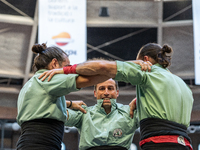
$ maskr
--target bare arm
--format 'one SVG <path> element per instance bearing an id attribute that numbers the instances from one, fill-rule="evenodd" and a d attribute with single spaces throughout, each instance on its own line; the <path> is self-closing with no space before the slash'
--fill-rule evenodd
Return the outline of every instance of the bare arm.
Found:
<path id="1" fill-rule="evenodd" d="M 88 81 L 86 80 L 91 80 L 92 86 L 93 85 L 104 81 L 107 79 L 111 78 L 115 78 L 117 71 L 117 66 L 115 61 L 98 60 L 94 60 L 92 61 L 88 61 L 77 65 L 76 70 L 76 72 L 83 76 L 79 76 L 80 80 L 81 78 L 83 82 L 78 83 L 78 86 L 76 87 L 82 88 L 80 87 L 85 87 L 87 86 L 86 82 Z M 44 81 L 48 76 L 48 81 L 50 81 L 52 77 L 56 74 L 62 74 L 64 73 L 63 68 L 58 68 L 60 69 L 54 69 L 45 72 L 40 75 L 39 78 L 40 80 L 42 77 L 42 81 Z M 135 60 L 133 61 L 129 61 L 140 65 L 141 66 L 141 70 L 146 71 L 148 68 L 148 71 L 152 70 L 150 66 L 153 65 L 149 62 L 145 62 L 141 60 Z M 93 78 L 96 78 L 97 81 L 99 81 L 99 82 L 95 82 Z M 102 78 L 96 76 L 100 76 L 103 75 Z M 89 83 L 88 84 L 90 87 L 91 85 L 90 83 Z M 106 75 L 107 77 L 107 78 L 105 77 Z"/>
<path id="2" fill-rule="evenodd" d="M 109 79 L 110 77 L 103 75 L 95 75 L 91 76 L 78 76 L 76 80 L 76 84 L 77 88 L 82 88 L 95 85 L 99 83 L 103 82 Z"/>
<path id="3" fill-rule="evenodd" d="M 76 68 L 76 72 L 81 75 L 89 75 L 87 76 L 96 75 L 105 75 L 109 77 L 110 78 L 114 78 L 117 72 L 117 66 L 115 61 L 98 60 L 94 60 L 92 61 L 88 61 L 84 63 L 78 64 Z"/>
<path id="4" fill-rule="evenodd" d="M 81 75 L 83 76 L 79 78 L 81 78 L 84 79 L 85 77 L 85 81 L 87 80 L 86 78 L 88 78 L 88 80 L 92 80 L 92 78 L 96 78 L 96 77 L 89 78 L 89 76 L 95 76 L 102 75 L 105 77 L 102 77 L 103 79 L 101 80 L 101 77 L 98 78 L 97 79 L 103 81 L 101 82 L 105 81 L 104 78 L 106 78 L 107 75 L 107 79 L 112 78 L 114 78 L 117 72 L 117 68 L 116 63 L 115 61 L 107 61 L 101 60 L 97 60 L 95 61 L 88 61 L 84 63 L 78 64 L 76 68 L 76 72 Z M 39 80 L 40 78 L 43 82 L 47 77 L 49 82 L 50 81 L 52 77 L 56 74 L 64 74 L 63 68 L 58 68 L 60 69 L 54 69 L 47 71 L 46 71 L 39 76 Z M 96 81 L 95 84 L 97 84 Z"/>

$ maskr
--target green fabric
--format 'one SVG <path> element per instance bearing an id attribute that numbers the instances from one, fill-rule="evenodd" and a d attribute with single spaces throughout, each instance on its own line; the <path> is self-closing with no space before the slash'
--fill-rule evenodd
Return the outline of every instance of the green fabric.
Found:
<path id="1" fill-rule="evenodd" d="M 40 74 L 47 70 L 43 69 L 41 70 L 40 70 L 24 85 L 19 94 L 18 101 L 17 105 L 18 109 L 17 121 L 20 126 L 23 122 L 35 119 L 39 119 L 44 118 L 54 119 L 65 122 L 67 118 L 66 107 L 65 95 L 73 91 L 77 91 L 76 84 L 76 79 L 78 75 L 76 74 L 67 74 L 69 75 L 61 74 L 54 75 L 50 82 L 47 81 L 47 79 L 43 82 L 37 78 L 41 75 Z"/>
<path id="2" fill-rule="evenodd" d="M 116 61 L 117 65 L 117 72 L 115 80 L 127 82 L 131 83 L 132 85 L 136 85 L 137 91 L 137 112 L 139 121 L 146 118 L 157 118 L 164 119 L 176 122 L 184 125 L 188 127 L 190 123 L 191 114 L 193 103 L 193 98 L 192 93 L 190 89 L 181 78 L 171 73 L 170 73 L 168 69 L 164 69 L 161 65 L 157 64 L 153 65 L 150 72 L 141 71 L 141 67 L 134 63 L 130 62 L 126 62 Z"/>
<path id="3" fill-rule="evenodd" d="M 135 114 L 134 119 L 130 118 L 130 109 L 128 105 L 124 105 L 117 103 L 116 104 L 116 99 L 111 99 L 112 108 L 111 109 L 111 113 L 107 114 L 102 106 L 103 100 L 99 99 L 101 100 L 97 100 L 97 104 L 93 106 L 89 107 L 87 107 L 83 105 L 83 107 L 87 112 L 88 113 L 84 114 L 79 111 L 76 111 L 68 109 L 69 115 L 68 121 L 64 124 L 68 126 L 73 126 L 77 127 L 80 134 L 80 138 L 79 147 L 80 150 L 84 150 L 91 147 L 96 146 L 106 145 L 113 146 L 120 146 L 125 147 L 129 149 L 132 142 L 133 136 L 135 131 L 138 127 L 136 116 Z M 120 131 L 122 131 L 122 135 L 121 136 Z M 136 115 L 136 110 L 135 113 Z"/>

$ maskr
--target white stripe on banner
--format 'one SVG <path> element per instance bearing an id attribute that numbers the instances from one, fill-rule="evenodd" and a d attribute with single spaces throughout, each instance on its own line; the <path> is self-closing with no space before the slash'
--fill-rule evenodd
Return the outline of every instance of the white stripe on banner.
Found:
<path id="1" fill-rule="evenodd" d="M 86 48 L 86 0 L 39 0 L 39 27 L 38 38 L 39 44 L 46 43 L 47 41 L 47 46 L 57 46 L 64 50 L 69 56 L 70 61 L 72 65 L 76 63 L 80 63 L 86 61 L 87 57 Z"/>
<path id="2" fill-rule="evenodd" d="M 194 40 L 194 49 L 195 65 L 195 83 L 196 85 L 200 85 L 200 0 L 192 0 L 193 6 L 192 5 L 193 9 L 193 24 Z"/>

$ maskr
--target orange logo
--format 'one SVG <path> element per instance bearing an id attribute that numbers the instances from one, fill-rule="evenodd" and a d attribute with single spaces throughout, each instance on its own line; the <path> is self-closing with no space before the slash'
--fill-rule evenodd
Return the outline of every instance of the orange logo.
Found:
<path id="1" fill-rule="evenodd" d="M 57 45 L 60 46 L 64 46 L 71 42 L 71 37 L 69 33 L 65 32 L 62 32 L 57 35 L 52 37 L 52 39 L 54 39 Z"/>

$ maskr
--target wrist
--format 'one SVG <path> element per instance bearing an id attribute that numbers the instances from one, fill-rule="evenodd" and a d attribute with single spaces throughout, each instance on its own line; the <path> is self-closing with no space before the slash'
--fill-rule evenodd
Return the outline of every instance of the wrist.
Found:
<path id="1" fill-rule="evenodd" d="M 63 66 L 63 70 L 64 74 L 77 74 L 76 71 L 77 64 L 73 64 L 75 65 L 71 65 L 64 67 Z"/>
<path id="2" fill-rule="evenodd" d="M 135 107 L 137 108 L 137 104 L 136 103 L 137 99 L 135 99 L 134 102 Z"/>
<path id="3" fill-rule="evenodd" d="M 70 101 L 70 104 L 66 107 L 69 108 L 72 106 L 72 101 L 71 100 L 67 100 Z"/>

